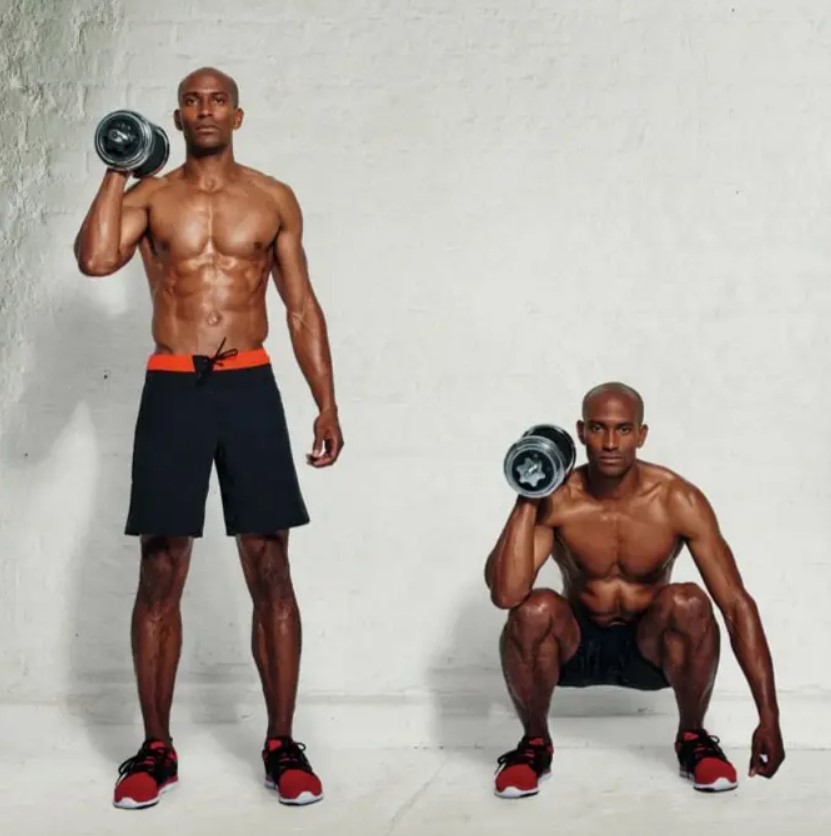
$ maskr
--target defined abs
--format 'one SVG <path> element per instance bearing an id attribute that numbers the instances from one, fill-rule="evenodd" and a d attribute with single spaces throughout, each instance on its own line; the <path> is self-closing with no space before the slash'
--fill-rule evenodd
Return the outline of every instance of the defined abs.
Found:
<path id="1" fill-rule="evenodd" d="M 165 309 L 156 310 L 153 323 L 153 335 L 155 343 L 163 350 L 173 353 L 198 354 L 212 355 L 224 340 L 223 350 L 234 349 L 242 351 L 260 347 L 266 339 L 268 330 L 266 314 L 264 308 L 260 310 L 253 309 L 245 312 L 208 310 L 198 313 L 188 311 L 186 315 Z"/>

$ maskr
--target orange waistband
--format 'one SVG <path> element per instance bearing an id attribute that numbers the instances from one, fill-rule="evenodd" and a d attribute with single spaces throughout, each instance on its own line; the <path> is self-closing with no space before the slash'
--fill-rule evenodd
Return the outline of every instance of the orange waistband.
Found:
<path id="1" fill-rule="evenodd" d="M 246 351 L 240 351 L 231 356 L 226 356 L 215 361 L 213 365 L 213 371 L 223 371 L 255 367 L 269 364 L 270 359 L 264 347 Z M 154 354 L 149 357 L 146 368 L 151 371 L 196 372 L 193 354 Z"/>

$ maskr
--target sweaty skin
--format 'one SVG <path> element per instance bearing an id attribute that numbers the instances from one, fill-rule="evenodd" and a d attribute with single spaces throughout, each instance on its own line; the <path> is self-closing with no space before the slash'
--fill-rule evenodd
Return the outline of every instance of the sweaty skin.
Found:
<path id="1" fill-rule="evenodd" d="M 526 694 L 518 706 L 527 726 L 547 735 L 546 711 L 560 667 L 575 653 L 581 636 L 572 610 L 581 606 L 599 625 L 638 622 L 638 646 L 646 658 L 663 668 L 678 698 L 682 728 L 702 723 L 712 687 L 718 655 L 717 628 L 714 621 L 698 646 L 706 648 L 697 671 L 693 658 L 673 659 L 664 639 L 670 631 L 685 632 L 673 619 L 670 601 L 677 591 L 686 599 L 692 584 L 671 584 L 671 571 L 684 545 L 688 548 L 710 595 L 722 613 L 736 657 L 747 678 L 761 718 L 754 740 L 751 772 L 772 777 L 784 757 L 781 740 L 771 658 L 756 604 L 745 588 L 732 553 L 721 532 L 715 514 L 702 492 L 669 469 L 637 459 L 637 451 L 647 438 L 639 396 L 621 385 L 610 385 L 587 398 L 577 429 L 589 463 L 574 470 L 564 484 L 548 497 L 533 501 L 519 496 L 486 563 L 485 576 L 494 604 L 516 613 L 539 592 L 532 587 L 542 565 L 551 557 L 560 569 L 563 581 L 563 597 L 547 589 L 548 601 L 561 601 L 553 633 L 556 640 L 545 652 L 545 672 L 528 671 L 528 682 L 518 682 L 534 664 L 531 639 L 522 634 L 522 627 L 513 626 L 503 639 L 503 659 L 511 695 Z M 525 663 L 512 663 L 512 641 Z"/>
<path id="2" fill-rule="evenodd" d="M 298 202 L 289 186 L 234 161 L 232 137 L 243 121 L 235 82 L 223 73 L 209 68 L 194 72 L 180 83 L 174 120 L 186 143 L 185 164 L 164 176 L 141 179 L 124 193 L 130 175 L 107 170 L 77 237 L 74 248 L 80 270 L 88 276 L 107 277 L 128 263 L 138 250 L 144 264 L 153 305 L 152 335 L 157 353 L 212 355 L 233 349 L 244 351 L 261 347 L 268 334 L 266 292 L 270 275 L 284 304 L 293 350 L 319 410 L 314 426 L 314 442 L 307 461 L 316 468 L 334 464 L 343 448 L 325 319 L 310 282 L 303 244 L 303 217 Z M 156 536 L 150 531 L 141 541 L 142 562 L 132 626 L 133 654 L 147 739 L 170 740 L 169 715 L 181 643 L 180 601 L 190 562 L 193 538 Z M 237 536 L 237 543 L 246 581 L 253 599 L 252 648 L 268 705 L 268 736 L 290 735 L 299 671 L 301 627 L 288 564 L 288 530 Z"/>
<path id="3" fill-rule="evenodd" d="M 107 276 L 128 263 L 139 248 L 146 272 L 153 304 L 152 333 L 157 352 L 213 355 L 219 348 L 245 350 L 261 347 L 269 333 L 265 297 L 270 273 L 285 307 L 294 352 L 320 412 L 315 425 L 315 446 L 308 461 L 318 467 L 333 464 L 344 443 L 337 418 L 331 358 L 325 319 L 309 279 L 304 247 L 302 211 L 290 187 L 271 177 L 234 162 L 231 134 L 242 125 L 243 112 L 237 105 L 235 83 L 217 71 L 199 71 L 180 84 L 176 124 L 184 134 L 188 152 L 185 164 L 163 177 L 142 179 L 124 194 L 128 174 L 108 170 L 77 237 L 75 249 L 80 270 L 89 276 Z"/>

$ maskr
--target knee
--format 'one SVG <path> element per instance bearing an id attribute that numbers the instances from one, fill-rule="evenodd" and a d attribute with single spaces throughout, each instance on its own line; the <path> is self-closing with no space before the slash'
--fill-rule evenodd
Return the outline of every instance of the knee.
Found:
<path id="1" fill-rule="evenodd" d="M 511 628 L 527 634 L 541 634 L 551 631 L 558 632 L 561 626 L 571 619 L 571 609 L 566 599 L 551 589 L 534 589 L 524 600 L 521 604 L 511 610 L 508 617 L 508 623 Z"/>
<path id="2" fill-rule="evenodd" d="M 246 535 L 239 538 L 240 548 L 247 565 L 251 592 L 255 607 L 259 609 L 284 608 L 294 604 L 294 596 L 289 567 L 286 538 L 283 533 L 273 535 Z"/>
<path id="3" fill-rule="evenodd" d="M 704 590 L 694 583 L 681 583 L 669 585 L 664 591 L 670 611 L 672 624 L 675 629 L 687 632 L 704 629 L 714 622 L 713 608 L 709 597 Z"/>
<path id="4" fill-rule="evenodd" d="M 150 537 L 143 540 L 138 596 L 141 603 L 158 615 L 162 615 L 179 604 L 183 589 L 192 542 L 189 538 Z"/>

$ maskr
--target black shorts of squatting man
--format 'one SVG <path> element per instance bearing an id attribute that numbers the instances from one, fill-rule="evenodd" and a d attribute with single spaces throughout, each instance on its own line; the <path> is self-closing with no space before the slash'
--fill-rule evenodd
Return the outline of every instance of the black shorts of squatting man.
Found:
<path id="1" fill-rule="evenodd" d="M 125 534 L 202 537 L 206 500 L 212 468 L 216 464 L 227 535 L 268 534 L 310 522 L 299 486 L 281 397 L 266 350 L 258 350 L 226 353 L 209 357 L 198 355 L 154 355 L 149 358 L 135 429 L 130 502 Z"/>
<path id="2" fill-rule="evenodd" d="M 592 620 L 585 609 L 574 605 L 573 611 L 581 632 L 580 642 L 576 654 L 562 666 L 558 683 L 560 687 L 586 687 L 598 685 L 610 685 L 646 691 L 660 690 L 671 686 L 662 671 L 642 655 L 637 645 L 637 621 L 619 625 L 601 626 Z"/>

